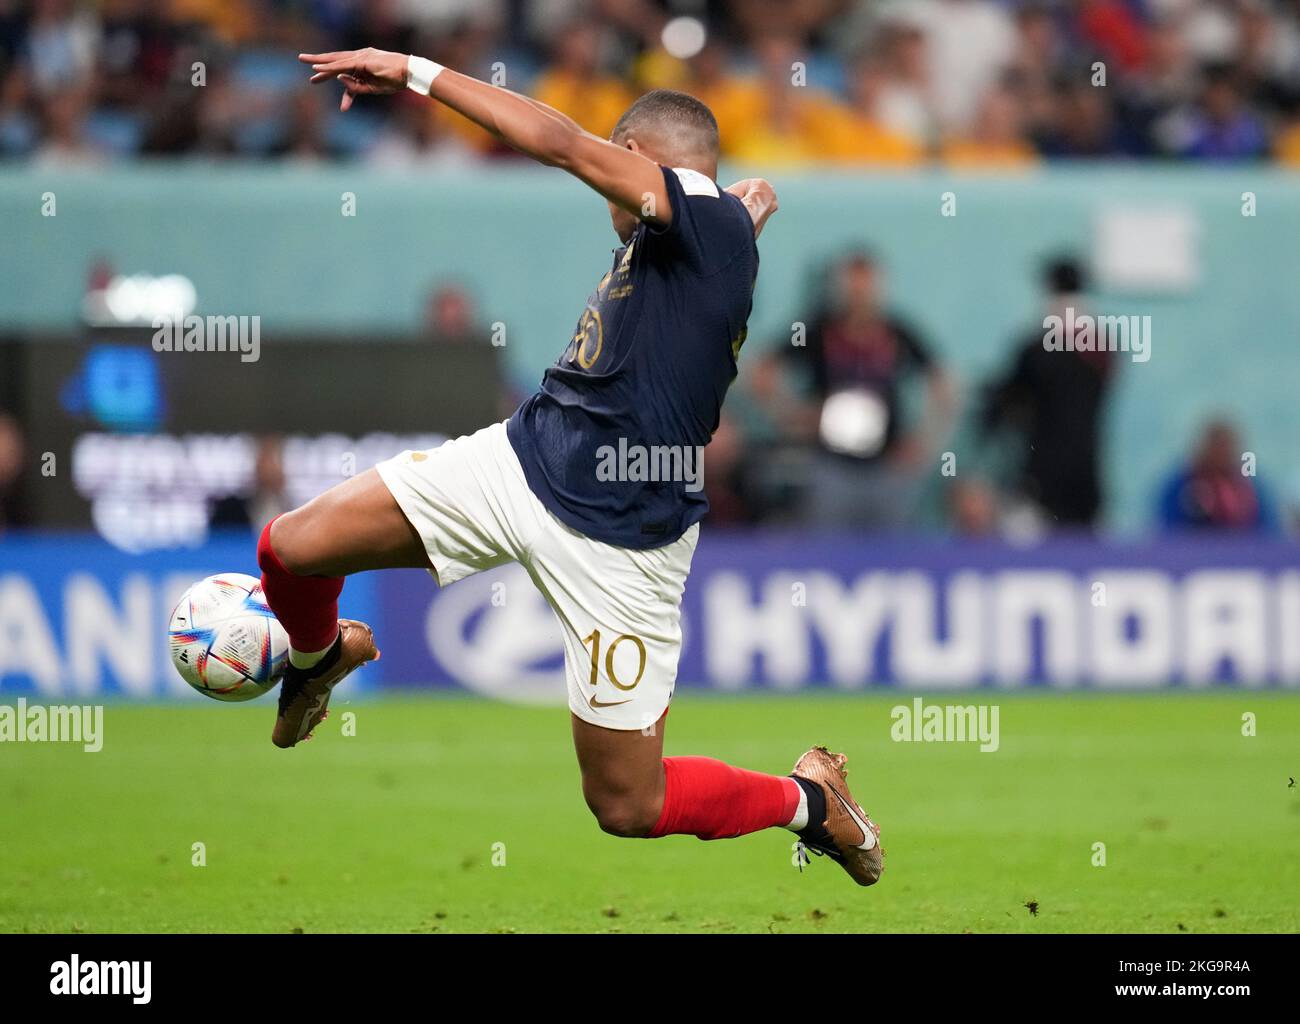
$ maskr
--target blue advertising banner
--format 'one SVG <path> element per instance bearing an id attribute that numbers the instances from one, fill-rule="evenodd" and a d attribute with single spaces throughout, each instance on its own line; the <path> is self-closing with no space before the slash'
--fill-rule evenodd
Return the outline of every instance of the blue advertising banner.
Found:
<path id="1" fill-rule="evenodd" d="M 723 690 L 890 687 L 922 690 L 997 687 L 1141 689 L 1157 687 L 1300 687 L 1300 548 L 1284 542 L 1194 537 L 1124 545 L 1075 538 L 1032 545 L 768 534 L 744 535 L 704 532 L 683 604 L 684 643 L 678 684 Z M 127 556 L 92 538 L 38 537 L 0 541 L 0 695 L 177 697 L 189 694 L 167 659 L 164 638 L 167 615 L 186 585 L 221 570 L 256 573 L 251 539 L 240 536 L 189 550 Z M 357 687 L 416 686 L 455 687 L 512 699 L 563 702 L 561 635 L 552 613 L 523 570 L 512 566 L 470 578 L 440 591 L 426 572 L 408 571 L 366 574 L 348 580 L 341 613 L 373 623 L 384 658 L 356 676 Z"/>
<path id="2" fill-rule="evenodd" d="M 253 537 L 241 534 L 213 539 L 201 547 L 128 555 L 92 535 L 4 536 L 0 541 L 0 700 L 19 695 L 38 695 L 43 699 L 113 696 L 142 699 L 175 698 L 207 699 L 192 690 L 172 667 L 165 637 L 170 613 L 185 590 L 198 579 L 226 571 L 259 575 Z M 374 613 L 374 578 L 362 576 L 348 584 L 349 608 L 360 618 Z M 362 686 L 374 682 L 357 677 Z"/>
<path id="3" fill-rule="evenodd" d="M 998 686 L 1134 689 L 1176 685 L 1300 686 L 1300 548 L 1280 542 L 1194 538 L 1135 544 L 1108 544 L 1085 539 L 1055 540 L 1031 546 L 944 541 L 704 533 L 697 553 L 683 604 L 684 645 L 678 683 L 729 690 L 887 687 L 941 689 Z M 385 656 L 387 679 L 467 686 L 480 692 L 529 698 L 563 693 L 559 632 L 543 599 L 523 572 L 513 567 L 463 581 L 441 593 L 430 593 L 420 574 L 392 574 L 381 582 L 380 599 L 386 622 L 409 640 Z"/>

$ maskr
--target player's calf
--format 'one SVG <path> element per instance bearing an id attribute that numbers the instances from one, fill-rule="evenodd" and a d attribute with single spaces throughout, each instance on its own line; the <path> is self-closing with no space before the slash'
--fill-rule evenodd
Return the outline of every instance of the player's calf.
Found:
<path id="1" fill-rule="evenodd" d="M 650 836 L 660 815 L 662 807 L 662 791 L 611 791 L 596 783 L 590 783 L 584 777 L 583 790 L 586 803 L 603 831 L 611 835 L 627 838 L 645 838 Z"/>
<path id="2" fill-rule="evenodd" d="M 257 548 L 258 563 L 262 571 L 262 587 L 269 605 L 290 638 L 290 664 L 301 669 L 309 668 L 323 657 L 338 636 L 338 599 L 343 587 L 343 578 L 317 575 L 300 571 L 302 563 L 292 555 L 293 520 L 289 518 L 289 529 L 280 528 L 287 517 L 282 516 L 272 520 L 262 531 Z M 290 561 L 284 561 L 287 553 Z"/>

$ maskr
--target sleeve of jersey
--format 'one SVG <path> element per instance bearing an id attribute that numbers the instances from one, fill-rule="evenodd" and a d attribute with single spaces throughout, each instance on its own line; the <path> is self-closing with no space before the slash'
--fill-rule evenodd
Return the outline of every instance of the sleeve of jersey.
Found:
<path id="1" fill-rule="evenodd" d="M 715 182 L 702 173 L 690 169 L 661 167 L 672 212 L 671 222 L 664 228 L 649 228 L 658 246 L 675 258 L 686 259 L 699 273 L 712 273 L 730 262 L 739 246 L 749 240 L 738 228 L 750 226 L 748 214 L 744 214 L 742 224 L 728 194 L 722 191 Z"/>

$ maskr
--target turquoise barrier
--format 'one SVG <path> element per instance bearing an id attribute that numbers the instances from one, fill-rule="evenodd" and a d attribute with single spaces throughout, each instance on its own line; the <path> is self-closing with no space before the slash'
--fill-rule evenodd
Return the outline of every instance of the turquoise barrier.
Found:
<path id="1" fill-rule="evenodd" d="M 1040 259 L 1064 249 L 1092 252 L 1099 214 L 1112 207 L 1177 210 L 1192 223 L 1198 274 L 1190 289 L 1157 295 L 1096 294 L 1099 308 L 1153 316 L 1152 359 L 1143 365 L 1123 361 L 1109 423 L 1110 523 L 1131 532 L 1149 521 L 1152 490 L 1205 415 L 1224 410 L 1239 420 L 1262 475 L 1279 490 L 1300 476 L 1300 414 L 1293 396 L 1300 363 L 1300 177 L 1269 168 L 1226 170 L 1109 166 L 1054 169 L 1012 178 L 924 172 L 897 176 L 774 172 L 782 207 L 761 240 L 763 264 L 750 336 L 754 347 L 788 340 L 792 321 L 807 318 L 810 268 L 850 244 L 868 243 L 887 260 L 893 304 L 924 331 L 969 389 L 1008 359 L 1010 341 L 1039 319 L 1036 274 Z M 615 240 L 602 201 L 557 170 L 491 167 L 471 174 L 392 174 L 345 166 L 316 169 L 179 163 L 77 173 L 27 168 L 0 171 L 0 330 L 67 331 L 76 325 L 89 265 L 102 255 L 120 272 L 183 273 L 196 284 L 200 311 L 261 315 L 263 334 L 304 332 L 346 340 L 363 333 L 414 331 L 432 281 L 453 277 L 472 289 L 484 320 L 504 325 L 508 366 L 521 387 L 530 386 L 565 344 L 588 293 L 606 269 Z M 1255 195 L 1256 216 L 1242 216 L 1242 193 Z M 943 216 L 943 194 L 955 197 L 956 216 Z M 762 168 L 737 167 L 724 178 L 764 172 Z"/>

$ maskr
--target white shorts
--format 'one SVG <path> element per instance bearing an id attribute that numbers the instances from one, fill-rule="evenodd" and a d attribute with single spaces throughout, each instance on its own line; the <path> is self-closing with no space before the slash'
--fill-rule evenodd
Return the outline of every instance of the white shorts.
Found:
<path id="1" fill-rule="evenodd" d="M 646 730 L 664 714 L 673 693 L 682 640 L 680 604 L 698 536 L 698 523 L 671 544 L 649 550 L 626 549 L 594 540 L 570 528 L 548 511 L 530 489 L 502 422 L 426 451 L 407 451 L 376 466 L 380 476 L 423 541 L 436 578 L 442 586 L 511 561 L 520 562 L 551 606 L 563 627 L 569 708 L 585 722 L 616 730 Z"/>

